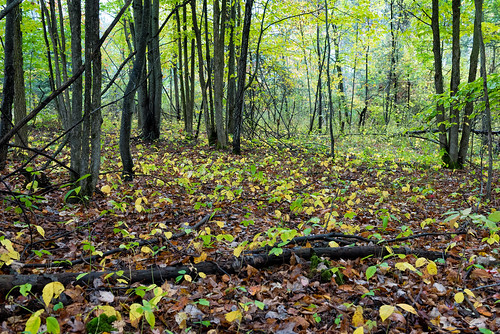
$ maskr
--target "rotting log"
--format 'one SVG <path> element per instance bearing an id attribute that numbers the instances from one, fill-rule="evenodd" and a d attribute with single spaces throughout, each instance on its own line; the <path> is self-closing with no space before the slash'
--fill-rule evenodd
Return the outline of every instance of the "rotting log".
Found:
<path id="1" fill-rule="evenodd" d="M 14 287 L 28 283 L 32 285 L 32 292 L 40 292 L 46 284 L 55 281 L 59 281 L 65 286 L 69 284 L 85 286 L 90 285 L 96 279 L 104 276 L 108 276 L 106 281 L 112 281 L 116 279 L 125 279 L 130 283 L 141 282 L 145 284 L 155 283 L 160 284 L 169 279 L 174 279 L 183 273 L 195 277 L 201 272 L 208 274 L 235 274 L 249 265 L 256 268 L 263 268 L 275 265 L 289 263 L 292 256 L 296 256 L 308 260 L 313 254 L 334 259 L 349 259 L 364 258 L 369 256 L 382 257 L 391 254 L 387 247 L 375 246 L 357 246 L 358 247 L 314 248 L 305 248 L 283 249 L 283 253 L 279 255 L 260 254 L 244 255 L 228 263 L 217 263 L 210 261 L 203 262 L 196 264 L 176 266 L 158 267 L 145 270 L 126 271 L 120 276 L 115 271 L 99 272 L 92 272 L 78 278 L 82 273 L 74 273 L 35 274 L 23 275 L 0 275 L 0 295 L 4 296 Z M 442 252 L 437 252 L 406 248 L 392 248 L 393 254 L 410 254 L 432 260 L 445 257 Z M 14 295 L 19 292 L 13 291 Z"/>

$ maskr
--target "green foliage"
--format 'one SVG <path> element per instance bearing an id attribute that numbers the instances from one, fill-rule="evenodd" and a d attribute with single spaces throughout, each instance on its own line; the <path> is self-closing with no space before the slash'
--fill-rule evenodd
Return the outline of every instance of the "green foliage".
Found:
<path id="1" fill-rule="evenodd" d="M 113 316 L 107 317 L 109 316 L 104 313 L 103 313 L 89 321 L 86 325 L 86 329 L 88 334 L 100 334 L 106 332 L 116 331 L 117 329 L 112 326 L 112 323 L 117 320 L 117 316 Z"/>

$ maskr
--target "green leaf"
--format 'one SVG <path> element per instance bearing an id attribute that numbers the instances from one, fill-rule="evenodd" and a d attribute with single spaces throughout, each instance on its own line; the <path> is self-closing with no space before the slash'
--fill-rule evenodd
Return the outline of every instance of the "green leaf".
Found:
<path id="1" fill-rule="evenodd" d="M 209 306 L 210 304 L 211 303 L 207 300 L 202 298 L 203 299 L 199 299 L 198 302 L 198 304 L 206 306 Z"/>
<path id="2" fill-rule="evenodd" d="M 46 320 L 47 328 L 47 332 L 50 333 L 54 334 L 58 334 L 60 333 L 60 329 L 58 321 L 53 317 L 48 317 Z"/>
<path id="3" fill-rule="evenodd" d="M 29 319 L 27 320 L 25 328 L 25 332 L 27 332 L 31 334 L 37 334 L 40 327 L 41 323 L 40 315 L 42 314 L 44 310 L 42 309 L 41 309 L 31 315 Z"/>
<path id="4" fill-rule="evenodd" d="M 495 222 L 495 223 L 500 222 L 500 211 L 496 211 L 492 213 L 491 213 L 488 218 L 490 221 Z"/>
<path id="5" fill-rule="evenodd" d="M 371 277 L 373 277 L 377 270 L 377 267 L 375 266 L 371 266 L 367 268 L 366 273 L 366 277 L 368 281 Z"/>

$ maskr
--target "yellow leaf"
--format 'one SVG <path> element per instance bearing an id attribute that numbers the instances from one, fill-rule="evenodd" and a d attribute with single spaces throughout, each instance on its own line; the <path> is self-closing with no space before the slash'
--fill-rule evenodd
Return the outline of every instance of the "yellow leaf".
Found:
<path id="1" fill-rule="evenodd" d="M 460 293 L 455 294 L 454 298 L 456 303 L 462 303 L 464 300 L 464 296 L 463 292 L 458 292 Z"/>
<path id="2" fill-rule="evenodd" d="M 475 296 L 471 290 L 469 289 L 464 289 L 464 292 L 471 297 L 475 297 Z"/>
<path id="3" fill-rule="evenodd" d="M 169 239 L 173 236 L 172 232 L 164 232 L 165 237 L 168 239 Z"/>
<path id="4" fill-rule="evenodd" d="M 53 298 L 57 298 L 64 290 L 64 287 L 62 283 L 55 281 L 57 282 L 52 282 L 47 284 L 43 289 L 42 294 L 43 300 L 46 306 L 48 307 L 50 303 Z"/>
<path id="5" fill-rule="evenodd" d="M 36 226 L 36 228 L 38 232 L 41 236 L 45 238 L 45 233 L 44 229 L 40 226 Z"/>
<path id="6" fill-rule="evenodd" d="M 122 318 L 121 314 L 117 311 L 112 306 L 108 305 L 105 305 L 101 306 L 97 306 L 97 309 L 103 311 L 99 313 L 99 315 L 102 313 L 106 314 L 108 317 L 115 316 L 119 320 L 123 319 Z"/>
<path id="7" fill-rule="evenodd" d="M 338 243 L 334 241 L 330 241 L 328 245 L 332 248 L 339 247 L 339 244 Z"/>
<path id="8" fill-rule="evenodd" d="M 414 272 L 416 271 L 416 268 L 414 266 L 407 262 L 398 262 L 400 263 L 396 263 L 395 267 L 400 270 L 402 271 L 406 271 L 406 269 L 407 269 Z"/>
<path id="9" fill-rule="evenodd" d="M 216 224 L 221 228 L 223 228 L 225 224 L 225 222 L 223 221 L 216 221 Z"/>
<path id="10" fill-rule="evenodd" d="M 202 272 L 199 272 L 198 275 L 202 278 L 206 278 L 206 274 Z"/>
<path id="11" fill-rule="evenodd" d="M 195 264 L 205 261 L 207 257 L 207 253 L 206 252 L 202 252 L 200 256 L 199 257 L 195 257 L 194 259 L 194 263 L 197 263 Z"/>
<path id="12" fill-rule="evenodd" d="M 427 272 L 431 275 L 436 275 L 437 273 L 437 267 L 435 263 L 436 262 L 430 261 L 427 266 Z"/>
<path id="13" fill-rule="evenodd" d="M 405 310 L 406 311 L 411 313 L 417 315 L 417 314 L 416 310 L 412 306 L 408 304 L 400 303 L 401 304 L 397 304 L 397 306 Z"/>
<path id="14" fill-rule="evenodd" d="M 237 311 L 228 312 L 230 313 L 225 314 L 225 319 L 229 322 L 233 322 L 236 320 L 241 320 L 242 318 L 242 314 L 240 310 L 235 310 Z"/>
<path id="15" fill-rule="evenodd" d="M 109 195 L 111 191 L 111 187 L 108 185 L 103 185 L 105 186 L 101 187 L 101 191 L 106 194 Z"/>
<path id="16" fill-rule="evenodd" d="M 138 328 L 139 322 L 142 316 L 143 310 L 141 305 L 137 303 L 133 303 L 130 307 L 129 316 L 131 325 L 136 328 Z"/>
<path id="17" fill-rule="evenodd" d="M 189 275 L 185 274 L 184 277 L 185 280 L 189 282 L 192 282 L 192 277 Z"/>
<path id="18" fill-rule="evenodd" d="M 352 333 L 355 334 L 363 334 L 364 332 L 364 330 L 362 326 L 360 327 L 359 327 Z"/>
<path id="19" fill-rule="evenodd" d="M 27 320 L 25 328 L 25 332 L 34 333 L 38 333 L 41 323 L 40 315 L 42 314 L 44 310 L 42 309 L 41 309 L 31 315 L 29 319 Z"/>
<path id="20" fill-rule="evenodd" d="M 277 210 L 275 210 L 275 214 L 276 218 L 280 219 L 282 214 L 281 211 Z"/>
<path id="21" fill-rule="evenodd" d="M 242 244 L 240 245 L 234 249 L 233 253 L 235 257 L 239 257 L 244 249 L 245 247 L 246 246 Z"/>
<path id="22" fill-rule="evenodd" d="M 419 258 L 418 258 L 415 264 L 415 265 L 417 268 L 422 266 L 426 264 L 427 262 L 428 264 L 428 260 L 425 258 L 421 258 L 423 257 Z"/>
<path id="23" fill-rule="evenodd" d="M 137 198 L 135 202 L 135 208 L 139 213 L 143 211 L 143 208 L 141 204 L 142 202 L 142 198 Z"/>
<path id="24" fill-rule="evenodd" d="M 142 252 L 147 254 L 149 253 L 153 253 L 152 249 L 146 246 L 142 246 L 141 250 Z"/>
<path id="25" fill-rule="evenodd" d="M 363 326 L 364 324 L 363 312 L 363 308 L 362 307 L 358 305 L 352 319 L 352 322 L 353 326 L 358 327 Z"/>
<path id="26" fill-rule="evenodd" d="M 382 320 L 383 321 L 385 321 L 388 317 L 392 315 L 394 311 L 394 306 L 388 305 L 384 305 L 380 307 L 379 313 Z"/>

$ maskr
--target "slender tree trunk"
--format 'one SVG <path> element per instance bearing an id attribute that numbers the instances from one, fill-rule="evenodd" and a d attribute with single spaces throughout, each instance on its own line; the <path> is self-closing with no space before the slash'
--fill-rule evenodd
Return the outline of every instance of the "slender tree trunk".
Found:
<path id="1" fill-rule="evenodd" d="M 22 18 L 20 5 L 13 9 L 15 19 L 14 20 L 14 57 L 13 61 L 15 74 L 14 75 L 14 121 L 16 124 L 26 116 L 26 105 L 25 88 L 23 64 L 22 41 L 21 22 Z M 28 146 L 27 126 L 23 126 L 18 132 L 15 138 L 15 144 L 21 146 Z"/>
<path id="2" fill-rule="evenodd" d="M 86 61 L 85 66 L 84 112 L 82 150 L 82 161 L 80 175 L 90 175 L 80 181 L 81 187 L 80 196 L 90 198 L 93 193 L 98 180 L 98 176 L 100 168 L 101 144 L 101 127 L 102 119 L 100 107 L 101 103 L 101 58 L 100 51 L 97 50 L 99 39 L 99 0 L 86 0 L 85 5 L 85 59 L 92 59 L 91 61 Z M 92 54 L 97 52 L 96 56 L 92 58 Z"/>
<path id="3" fill-rule="evenodd" d="M 394 75 L 396 61 L 395 57 L 396 49 L 396 44 L 394 28 L 394 1 L 392 0 L 390 2 L 390 29 L 391 43 L 390 64 L 389 71 L 387 77 L 386 92 L 384 118 L 385 125 L 389 124 L 391 116 L 392 105 L 392 101 L 390 98 L 391 87 L 395 80 L 395 73 Z"/>
<path id="4" fill-rule="evenodd" d="M 80 121 L 82 116 L 83 96 L 83 81 L 81 76 L 74 83 L 72 87 L 72 103 L 70 119 L 70 123 L 73 128 L 69 133 L 70 152 L 71 160 L 71 169 L 74 171 L 70 177 L 73 182 L 80 178 L 81 163 L 82 135 L 82 124 L 75 125 Z M 68 0 L 68 7 L 71 35 L 72 73 L 74 76 L 78 72 L 82 64 L 81 31 L 81 20 L 82 16 L 81 9 L 81 0 Z"/>
<path id="5" fill-rule="evenodd" d="M 439 0 L 432 0 L 432 11 L 431 26 L 433 34 L 433 43 L 434 65 L 434 82 L 436 94 L 440 95 L 444 93 L 444 88 L 442 70 L 441 39 L 440 41 L 439 6 Z M 438 102 L 436 106 L 437 112 L 436 117 L 439 129 L 439 135 L 440 149 L 443 155 L 442 160 L 446 165 L 449 161 L 448 146 L 445 123 L 445 113 L 444 106 Z"/>
<path id="6" fill-rule="evenodd" d="M 344 79 L 340 59 L 340 36 L 337 32 L 337 28 L 334 24 L 334 31 L 337 36 L 334 40 L 336 60 L 335 61 L 337 75 L 338 81 L 339 107 L 339 114 L 340 132 L 344 134 L 345 128 L 345 122 L 348 120 L 347 105 L 345 94 L 345 90 Z M 342 112 L 344 113 L 344 117 L 342 117 Z"/>
<path id="7" fill-rule="evenodd" d="M 8 133 L 11 128 L 12 122 L 12 107 L 14 100 L 14 51 L 15 12 L 11 11 L 6 15 L 5 28 L 4 51 L 4 77 L 2 93 L 1 113 L 0 122 L 0 138 L 3 138 Z M 6 165 L 8 149 L 8 143 L 0 145 L 0 170 L 4 169 Z M 6 6 L 8 6 L 15 0 L 7 0 Z"/>
<path id="8" fill-rule="evenodd" d="M 447 166 L 453 169 L 458 168 L 462 168 L 458 161 L 459 151 L 459 144 L 458 140 L 459 134 L 459 121 L 460 110 L 458 107 L 456 102 L 453 102 L 453 97 L 458 91 L 460 80 L 460 14 L 461 0 L 452 0 L 452 11 L 453 15 L 452 26 L 452 64 L 451 75 L 450 90 L 452 101 L 450 108 L 450 124 L 451 124 L 449 132 L 449 156 L 450 160 Z"/>
<path id="9" fill-rule="evenodd" d="M 228 75 L 227 94 L 226 113 L 227 125 L 227 129 L 228 133 L 234 133 L 234 123 L 233 114 L 234 106 L 236 95 L 236 87 L 235 64 L 236 59 L 235 52 L 235 48 L 234 33 L 236 21 L 236 0 L 230 0 L 231 2 L 229 22 L 230 26 L 229 39 L 229 43 L 228 47 L 229 51 L 228 60 Z"/>
<path id="10" fill-rule="evenodd" d="M 142 137 L 146 140 L 151 141 L 159 139 L 160 135 L 160 128 L 162 97 L 162 79 L 161 64 L 159 46 L 159 37 L 158 33 L 159 25 L 159 0 L 152 0 L 151 18 L 149 20 L 148 28 L 152 37 L 148 43 L 148 63 L 151 74 L 147 76 L 149 84 L 148 91 L 148 107 L 144 111 L 142 126 Z"/>
<path id="11" fill-rule="evenodd" d="M 186 98 L 186 94 L 184 78 L 184 69 L 183 62 L 184 64 L 183 53 L 183 33 L 181 24 L 180 19 L 180 14 L 178 8 L 176 11 L 176 23 L 178 36 L 177 37 L 177 46 L 178 66 L 177 73 L 179 77 L 178 80 L 180 84 L 179 86 L 180 90 L 181 104 L 181 114 L 184 120 L 185 126 L 184 130 L 186 130 L 186 120 L 185 118 L 187 105 Z"/>
<path id="12" fill-rule="evenodd" d="M 330 66 L 331 45 L 331 41 L 329 33 L 328 2 L 329 1 L 325 0 L 325 16 L 326 38 L 327 42 L 326 59 L 327 84 L 328 94 L 328 107 L 329 123 L 330 145 L 330 157 L 335 158 L 335 143 L 333 135 L 333 103 L 331 83 Z M 340 77 L 342 76 L 341 71 L 339 72 L 340 65 L 337 64 L 337 72 Z M 338 62 L 338 52 L 336 55 L 336 62 Z M 340 93 L 343 94 L 343 87 Z M 338 44 L 336 44 L 336 51 Z"/>
<path id="13" fill-rule="evenodd" d="M 137 48 L 136 57 L 134 63 L 124 95 L 122 113 L 119 145 L 123 168 L 122 177 L 125 180 L 131 181 L 133 178 L 133 162 L 130 150 L 130 143 L 131 125 L 133 110 L 133 105 L 135 93 L 140 81 L 140 75 L 145 63 L 147 41 L 149 37 L 149 30 L 144 28 L 145 24 L 143 24 L 142 29 L 138 32 L 140 37 L 137 42 Z M 150 0 L 144 0 L 143 20 L 150 16 L 150 12 L 151 4 Z"/>
<path id="14" fill-rule="evenodd" d="M 475 10 L 473 43 L 469 61 L 469 67 L 468 82 L 470 83 L 476 80 L 479 51 L 479 37 L 481 33 L 481 23 L 482 7 L 477 8 L 482 5 L 482 0 L 475 2 L 476 9 Z M 464 114 L 462 124 L 462 133 L 458 157 L 458 164 L 463 167 L 465 164 L 469 144 L 472 120 L 471 117 L 474 107 L 474 101 L 468 101 L 464 109 Z"/>
<path id="15" fill-rule="evenodd" d="M 193 88 L 191 84 L 190 77 L 194 74 L 189 72 L 188 49 L 188 45 L 187 22 L 187 10 L 185 5 L 183 8 L 183 29 L 184 33 L 183 40 L 184 62 L 184 68 L 183 75 L 184 79 L 185 97 L 186 101 L 185 118 L 185 129 L 188 134 L 192 136 L 193 130 L 194 99 L 193 101 L 192 97 L 192 90 Z"/>
<path id="16" fill-rule="evenodd" d="M 484 115 L 486 125 L 488 146 L 488 178 L 486 188 L 486 198 L 491 201 L 492 199 L 492 190 L 493 168 L 493 154 L 492 139 L 491 116 L 491 112 L 487 80 L 486 57 L 484 41 L 482 31 L 481 25 L 480 23 L 479 35 L 478 37 L 480 46 L 481 60 L 481 64 L 480 68 L 481 76 L 483 80 L 483 89 L 485 106 Z M 478 15 L 480 19 L 480 22 L 482 22 L 482 12 L 483 0 L 476 0 L 475 6 L 476 10 L 476 15 Z M 477 14 L 478 10 L 481 13 Z"/>
<path id="17" fill-rule="evenodd" d="M 210 45 L 212 44 L 209 39 L 208 11 L 208 7 L 207 0 L 203 0 L 203 11 L 205 35 L 205 52 L 207 71 L 207 80 L 209 104 L 209 126 L 210 132 L 208 137 L 209 143 L 212 146 L 217 144 L 217 133 L 215 125 L 213 94 L 212 66 L 212 58 L 210 52 Z"/>
<path id="18" fill-rule="evenodd" d="M 227 147 L 227 135 L 224 121 L 223 102 L 223 89 L 224 81 L 223 83 L 224 67 L 224 46 L 225 36 L 226 14 L 226 0 L 222 0 L 222 8 L 219 7 L 219 0 L 214 0 L 214 76 L 213 80 L 214 94 L 214 99 L 215 121 L 217 132 L 217 145 L 222 148 Z"/>
<path id="19" fill-rule="evenodd" d="M 252 14 L 253 0 L 246 0 L 245 7 L 244 21 L 243 26 L 241 42 L 240 56 L 238 60 L 238 84 L 237 97 L 235 102 L 234 117 L 235 125 L 233 139 L 233 154 L 241 154 L 241 131 L 243 118 L 244 98 L 246 74 L 246 70 L 248 51 L 250 29 Z"/>
<path id="20" fill-rule="evenodd" d="M 363 127 L 365 124 L 366 119 L 368 111 L 368 78 L 369 50 L 369 45 L 367 45 L 365 55 L 365 74 L 364 89 L 365 93 L 364 102 L 364 107 L 361 113 L 360 112 L 358 127 L 359 128 Z"/>

